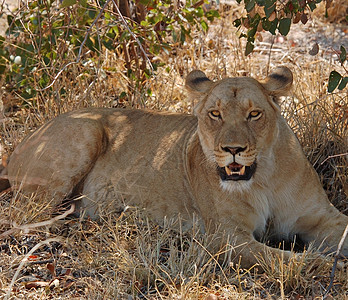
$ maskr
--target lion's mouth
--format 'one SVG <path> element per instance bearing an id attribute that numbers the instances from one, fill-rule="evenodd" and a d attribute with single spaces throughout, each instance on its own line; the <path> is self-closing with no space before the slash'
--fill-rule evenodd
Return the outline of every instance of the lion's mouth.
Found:
<path id="1" fill-rule="evenodd" d="M 230 180 L 236 181 L 241 180 L 250 180 L 254 173 L 255 173 L 256 167 L 256 162 L 255 162 L 250 166 L 245 166 L 234 162 L 224 167 L 218 167 L 218 172 L 220 176 L 223 181 Z"/>

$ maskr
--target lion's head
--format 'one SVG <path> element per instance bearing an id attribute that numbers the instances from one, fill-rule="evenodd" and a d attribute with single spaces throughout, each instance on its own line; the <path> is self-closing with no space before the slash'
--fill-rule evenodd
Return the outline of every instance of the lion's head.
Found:
<path id="1" fill-rule="evenodd" d="M 274 166 L 273 146 L 279 135 L 279 128 L 278 123 L 281 118 L 280 111 L 277 101 L 277 97 L 285 94 L 291 86 L 293 79 L 291 71 L 285 67 L 279 67 L 262 82 L 247 77 L 229 78 L 217 81 L 210 81 L 203 72 L 195 70 L 190 73 L 186 80 L 186 85 L 191 95 L 199 101 L 195 107 L 194 112 L 198 119 L 198 134 L 205 156 L 209 162 L 216 166 L 223 187 L 229 190 L 248 186 L 258 177 L 264 179 L 271 170 L 265 170 Z"/>

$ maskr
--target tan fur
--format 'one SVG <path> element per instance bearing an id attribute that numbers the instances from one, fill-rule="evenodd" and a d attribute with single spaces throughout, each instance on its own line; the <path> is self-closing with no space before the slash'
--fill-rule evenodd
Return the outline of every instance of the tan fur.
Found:
<path id="1" fill-rule="evenodd" d="M 93 218 L 98 217 L 100 208 L 111 207 L 110 211 L 122 211 L 126 205 L 136 205 L 145 209 L 152 218 L 161 223 L 165 217 L 182 216 L 186 226 L 191 226 L 193 214 L 199 218 L 203 230 L 219 231 L 221 236 L 228 235 L 235 248 L 235 260 L 239 261 L 241 255 L 243 267 L 248 267 L 257 262 L 255 255 L 282 254 L 286 260 L 291 256 L 289 252 L 268 247 L 254 239 L 264 234 L 268 221 L 272 223 L 272 234 L 279 238 L 289 238 L 296 234 L 307 242 L 312 242 L 323 250 L 332 251 L 336 249 L 348 219 L 330 204 L 314 170 L 305 157 L 295 136 L 281 116 L 276 97 L 287 92 L 292 82 L 292 73 L 282 66 L 261 83 L 251 78 L 229 78 L 214 82 L 207 79 L 202 71 L 193 71 L 188 75 L 186 84 L 193 98 L 199 101 L 195 108 L 195 116 L 122 109 L 89 109 L 64 114 L 49 122 L 29 136 L 15 149 L 8 166 L 8 175 L 12 186 L 21 187 L 25 192 L 44 191 L 46 199 L 53 199 L 56 206 L 66 198 L 81 195 L 80 208 Z M 249 167 L 256 165 L 255 173 L 249 180 L 221 181 L 216 168 L 229 166 L 235 158 L 236 165 Z M 348 239 L 344 245 L 342 254 L 348 256 Z M 232 155 L 237 148 L 240 153 Z"/>

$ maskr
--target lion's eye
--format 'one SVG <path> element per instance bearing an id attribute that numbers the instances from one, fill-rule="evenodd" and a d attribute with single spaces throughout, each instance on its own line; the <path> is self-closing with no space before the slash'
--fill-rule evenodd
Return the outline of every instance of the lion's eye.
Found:
<path id="1" fill-rule="evenodd" d="M 220 119 L 221 117 L 221 115 L 220 111 L 216 110 L 213 110 L 209 112 L 210 117 L 214 118 L 215 119 Z"/>
<path id="2" fill-rule="evenodd" d="M 248 116 L 248 119 L 252 119 L 255 120 L 259 119 L 262 115 L 262 112 L 258 111 L 251 111 Z"/>

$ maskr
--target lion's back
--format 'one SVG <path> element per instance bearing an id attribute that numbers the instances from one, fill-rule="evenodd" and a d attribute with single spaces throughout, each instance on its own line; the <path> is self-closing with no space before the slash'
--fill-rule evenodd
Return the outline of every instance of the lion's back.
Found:
<path id="1" fill-rule="evenodd" d="M 109 132 L 108 137 L 108 149 L 96 162 L 91 171 L 86 178 L 82 194 L 86 196 L 82 206 L 86 207 L 90 204 L 88 199 L 96 199 L 100 203 L 112 201 L 116 209 L 129 205 L 135 205 L 145 208 L 149 214 L 158 221 L 163 221 L 164 217 L 180 214 L 188 219 L 187 207 L 191 213 L 194 209 L 189 189 L 189 184 L 186 172 L 186 148 L 189 141 L 196 129 L 196 118 L 189 115 L 160 113 L 136 110 L 129 110 L 119 113 L 108 116 L 106 128 Z M 89 210 L 89 215 L 93 215 L 93 210 Z M 175 201 L 168 201 L 168 199 L 175 199 Z"/>
<path id="2" fill-rule="evenodd" d="M 185 172 L 185 147 L 196 127 L 196 118 L 191 115 L 163 113 L 139 110 L 117 109 L 85 109 L 64 114 L 50 121 L 28 136 L 16 149 L 11 157 L 8 170 L 11 185 L 19 187 L 24 191 L 32 192 L 40 188 L 46 191 L 51 191 L 50 197 L 55 198 L 56 205 L 65 198 L 82 193 L 85 197 L 85 201 L 92 203 L 116 202 L 122 200 L 123 204 L 139 204 L 146 207 L 161 219 L 165 216 L 185 212 L 188 196 L 186 189 L 188 184 Z M 173 199 L 184 199 L 173 204 L 166 202 L 166 198 Z"/>

